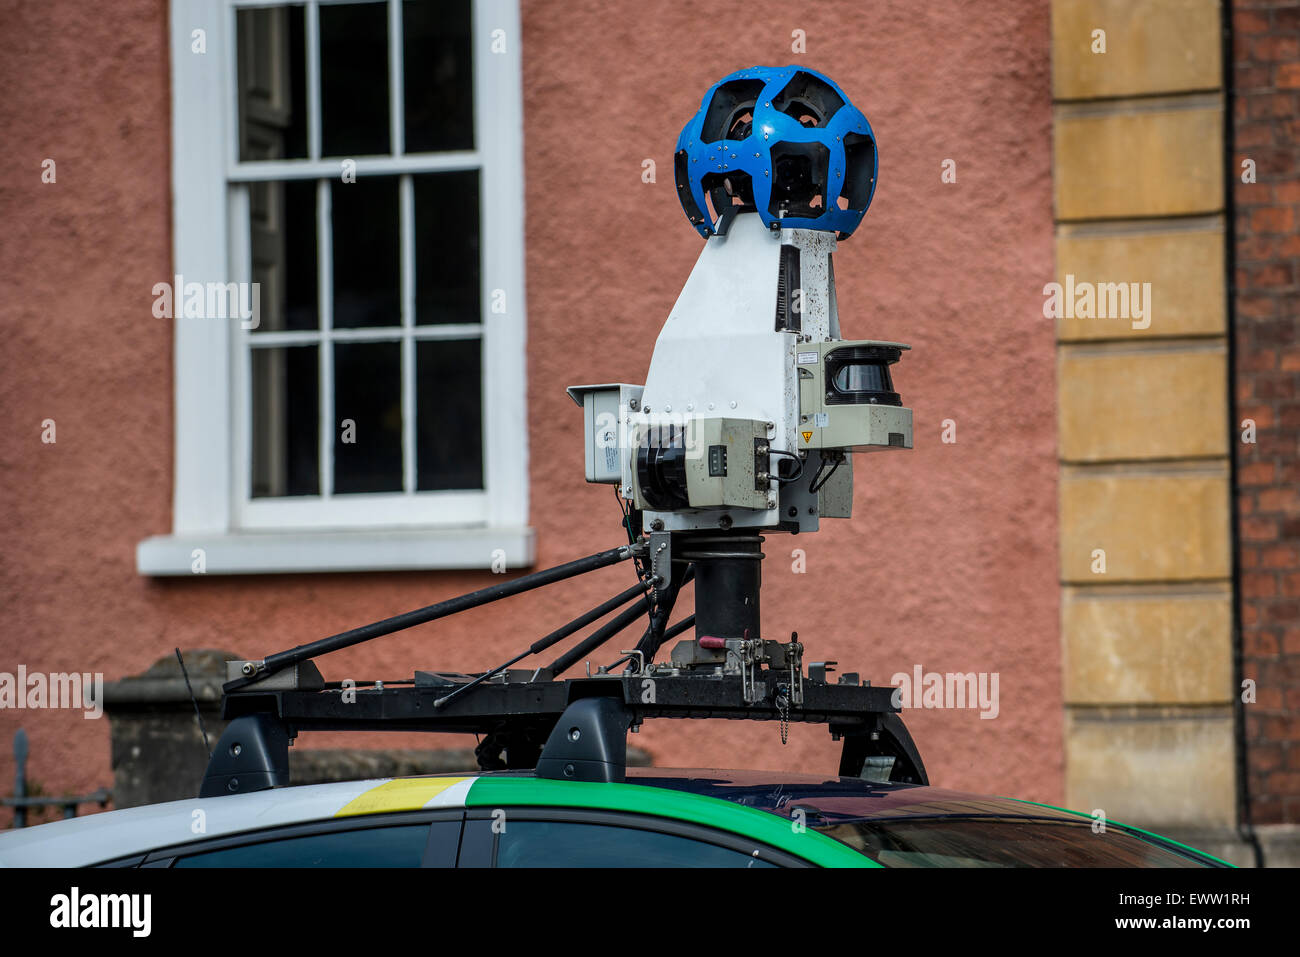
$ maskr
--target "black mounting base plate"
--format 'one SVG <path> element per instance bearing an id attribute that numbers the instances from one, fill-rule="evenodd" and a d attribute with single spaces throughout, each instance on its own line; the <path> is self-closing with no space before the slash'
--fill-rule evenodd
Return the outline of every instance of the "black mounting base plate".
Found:
<path id="1" fill-rule="evenodd" d="M 828 684 L 804 678 L 802 706 L 779 709 L 772 698 L 746 705 L 739 676 L 681 676 L 603 675 L 559 681 L 511 681 L 483 683 L 441 706 L 435 704 L 467 679 L 466 675 L 420 673 L 416 684 L 383 687 L 329 688 L 322 690 L 258 690 L 254 687 L 225 695 L 222 714 L 228 721 L 255 714 L 273 718 L 290 739 L 303 731 L 412 731 L 471 733 L 484 737 L 476 751 L 483 770 L 536 767 L 544 744 L 568 707 L 579 699 L 598 697 L 617 701 L 632 728 L 651 718 L 733 719 L 825 724 L 834 736 L 845 739 L 839 774 L 858 777 L 870 756 L 894 756 L 893 781 L 926 784 L 925 767 L 892 702 L 893 688 L 850 684 Z M 762 672 L 769 685 L 790 680 L 784 672 Z"/>
<path id="2" fill-rule="evenodd" d="M 293 733 L 309 730 L 368 730 L 488 733 L 512 725 L 553 725 L 569 704 L 577 698 L 599 696 L 619 698 L 632 712 L 634 725 L 647 718 L 712 718 L 780 721 L 782 713 L 771 700 L 744 704 L 741 677 L 606 675 L 560 681 L 485 683 L 439 708 L 434 704 L 455 688 L 455 684 L 427 687 L 395 686 L 314 691 L 279 690 L 260 692 L 253 688 L 224 696 L 223 716 L 228 720 L 245 714 L 271 713 L 281 718 Z M 804 679 L 802 706 L 788 709 L 788 722 L 828 724 L 833 732 L 854 733 L 874 726 L 873 716 L 897 712 L 891 701 L 894 688 L 816 683 Z"/>

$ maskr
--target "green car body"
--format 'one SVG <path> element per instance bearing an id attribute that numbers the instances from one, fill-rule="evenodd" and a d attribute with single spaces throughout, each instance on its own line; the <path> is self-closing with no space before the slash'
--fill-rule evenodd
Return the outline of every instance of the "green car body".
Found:
<path id="1" fill-rule="evenodd" d="M 872 782 L 857 778 L 743 771 L 630 768 L 623 783 L 593 783 L 541 778 L 527 771 L 409 777 L 287 787 L 118 810 L 0 834 L 0 866 L 298 867 L 413 866 L 437 867 L 711 867 L 1162 866 L 1221 867 L 1225 862 L 1150 832 L 1031 802 L 979 796 L 923 785 Z"/>

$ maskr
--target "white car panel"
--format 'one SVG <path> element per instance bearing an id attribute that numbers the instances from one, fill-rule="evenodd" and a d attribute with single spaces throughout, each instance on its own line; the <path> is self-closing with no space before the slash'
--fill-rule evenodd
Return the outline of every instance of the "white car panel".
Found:
<path id="1" fill-rule="evenodd" d="M 285 825 L 334 818 L 368 792 L 389 784 L 396 779 L 385 778 L 290 787 L 205 799 L 191 799 L 106 812 L 0 833 L 0 867 L 74 867 L 91 865 L 176 844 Z M 473 779 L 462 779 L 424 801 L 418 789 L 399 788 L 416 796 L 416 800 L 368 802 L 368 810 L 350 813 L 373 813 L 428 807 L 461 807 Z M 390 786 L 383 791 L 392 794 Z"/>

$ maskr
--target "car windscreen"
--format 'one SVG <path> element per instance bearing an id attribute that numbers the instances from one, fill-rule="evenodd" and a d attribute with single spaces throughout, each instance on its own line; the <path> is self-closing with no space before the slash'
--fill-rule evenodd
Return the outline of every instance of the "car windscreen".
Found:
<path id="1" fill-rule="evenodd" d="M 1210 860 L 1182 852 L 1176 845 L 1151 842 L 1134 833 L 1110 825 L 1097 832 L 1089 819 L 957 816 L 928 818 L 907 817 L 852 820 L 813 825 L 817 830 L 849 846 L 885 867 L 1197 867 L 1214 866 Z"/>

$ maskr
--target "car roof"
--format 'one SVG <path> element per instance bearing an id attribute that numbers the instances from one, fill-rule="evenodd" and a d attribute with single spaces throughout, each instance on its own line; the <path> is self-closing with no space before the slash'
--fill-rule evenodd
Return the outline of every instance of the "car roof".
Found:
<path id="1" fill-rule="evenodd" d="M 366 798 L 382 787 L 388 795 L 405 790 L 409 803 L 422 793 L 427 798 L 415 807 L 462 806 L 474 776 L 460 774 L 418 778 L 374 779 L 285 787 L 205 799 L 196 798 L 104 812 L 0 833 L 0 866 L 84 866 L 175 844 L 302 822 L 389 810 Z"/>
<path id="2" fill-rule="evenodd" d="M 565 790 L 546 789 L 545 804 L 560 804 L 566 796 L 579 797 L 577 788 L 606 786 L 540 781 L 527 771 L 447 774 L 373 779 L 286 787 L 205 799 L 196 798 L 106 812 L 0 833 L 0 866 L 87 866 L 177 844 L 317 820 L 424 809 L 457 808 L 482 803 L 469 797 L 477 781 L 495 798 L 516 793 L 520 803 L 531 803 L 539 785 L 553 785 Z M 942 816 L 971 814 L 1044 818 L 1078 818 L 1069 812 L 926 786 L 875 783 L 853 778 L 769 772 L 701 769 L 628 768 L 627 784 L 669 790 L 769 814 L 788 820 L 801 808 L 811 824 L 903 815 Z M 640 807 L 634 797 L 627 807 Z M 660 810 L 650 803 L 645 810 Z"/>
<path id="3" fill-rule="evenodd" d="M 631 783 L 678 790 L 716 798 L 774 813 L 788 818 L 796 807 L 816 812 L 829 823 L 842 820 L 904 817 L 993 816 L 1078 820 L 1077 813 L 1002 797 L 984 796 L 932 786 L 874 782 L 852 777 L 711 769 L 628 768 L 627 779 Z"/>

